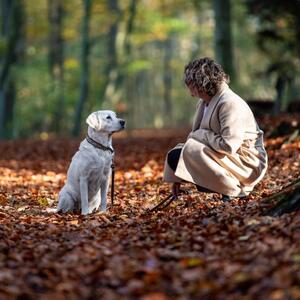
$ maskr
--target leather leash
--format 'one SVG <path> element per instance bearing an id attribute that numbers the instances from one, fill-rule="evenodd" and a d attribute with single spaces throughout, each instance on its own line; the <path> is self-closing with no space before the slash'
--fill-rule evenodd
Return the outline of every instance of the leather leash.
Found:
<path id="1" fill-rule="evenodd" d="M 179 199 L 180 194 L 186 194 L 186 195 L 190 194 L 190 191 L 186 190 L 184 190 L 180 189 L 178 195 L 169 194 L 167 197 L 160 201 L 157 205 L 150 209 L 148 211 L 152 212 L 162 210 L 169 206 L 172 202 Z"/>
<path id="2" fill-rule="evenodd" d="M 114 185 L 115 169 L 114 160 L 112 160 L 111 168 L 112 172 L 111 177 L 111 204 L 113 207 L 114 203 Z"/>
<path id="3" fill-rule="evenodd" d="M 172 202 L 177 199 L 177 197 L 171 194 L 165 198 L 161 201 L 155 206 L 149 210 L 151 212 L 160 210 L 165 208 L 171 204 L 171 202 Z"/>

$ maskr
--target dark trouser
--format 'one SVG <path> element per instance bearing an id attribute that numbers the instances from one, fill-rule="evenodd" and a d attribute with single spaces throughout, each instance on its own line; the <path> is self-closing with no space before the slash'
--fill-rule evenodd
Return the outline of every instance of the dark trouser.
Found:
<path id="1" fill-rule="evenodd" d="M 175 148 L 168 153 L 167 158 L 167 162 L 171 169 L 175 172 L 179 161 L 180 156 L 182 149 L 180 148 Z M 197 190 L 200 192 L 205 192 L 212 193 L 214 192 L 210 190 L 205 188 L 198 185 L 196 185 Z"/>
<path id="2" fill-rule="evenodd" d="M 179 148 L 175 149 L 174 149 L 169 152 L 167 158 L 168 165 L 169 165 L 171 169 L 175 172 L 175 171 L 177 167 L 181 152 L 181 149 Z"/>

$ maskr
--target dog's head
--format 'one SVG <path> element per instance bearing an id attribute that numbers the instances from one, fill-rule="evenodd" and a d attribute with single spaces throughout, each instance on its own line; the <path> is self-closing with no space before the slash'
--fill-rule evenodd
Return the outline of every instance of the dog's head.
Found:
<path id="1" fill-rule="evenodd" d="M 124 129 L 125 127 L 125 122 L 123 119 L 117 118 L 116 113 L 112 111 L 108 110 L 100 110 L 102 111 L 97 111 L 90 114 L 86 120 L 86 123 L 92 128 L 96 131 L 106 132 L 104 133 L 112 134 L 119 131 Z"/>

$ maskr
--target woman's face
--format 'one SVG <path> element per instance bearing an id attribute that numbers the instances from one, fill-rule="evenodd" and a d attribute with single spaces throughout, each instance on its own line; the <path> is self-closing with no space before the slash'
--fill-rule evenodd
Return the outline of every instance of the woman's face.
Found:
<path id="1" fill-rule="evenodd" d="M 192 97 L 196 97 L 197 99 L 200 98 L 207 102 L 211 100 L 211 97 L 205 93 L 200 91 L 195 87 L 191 85 L 188 85 L 187 87 L 190 92 L 190 93 Z"/>
<path id="2" fill-rule="evenodd" d="M 199 99 L 199 92 L 197 88 L 191 85 L 187 86 L 188 89 L 189 90 L 192 97 L 198 97 Z"/>

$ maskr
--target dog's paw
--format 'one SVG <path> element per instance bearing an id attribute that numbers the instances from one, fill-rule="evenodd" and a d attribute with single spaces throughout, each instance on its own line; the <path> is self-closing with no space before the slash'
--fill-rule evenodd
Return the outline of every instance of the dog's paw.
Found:
<path id="1" fill-rule="evenodd" d="M 57 208 L 46 208 L 46 212 L 49 213 L 58 213 L 59 212 Z"/>

